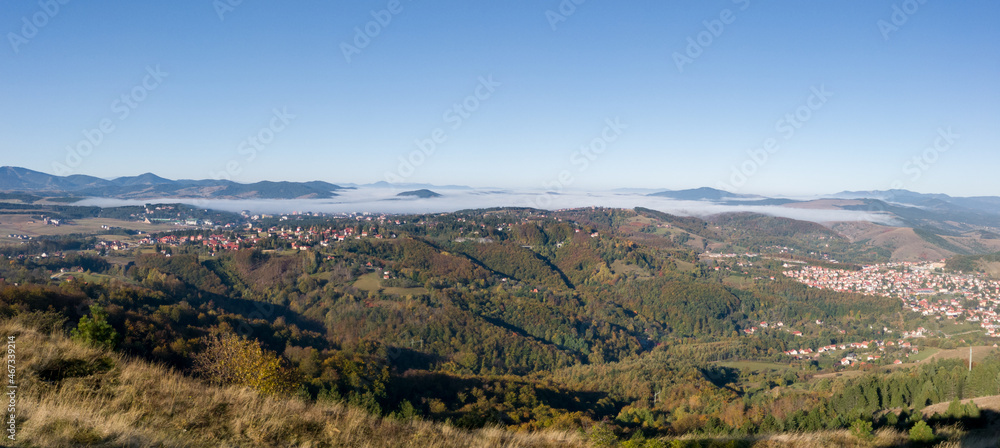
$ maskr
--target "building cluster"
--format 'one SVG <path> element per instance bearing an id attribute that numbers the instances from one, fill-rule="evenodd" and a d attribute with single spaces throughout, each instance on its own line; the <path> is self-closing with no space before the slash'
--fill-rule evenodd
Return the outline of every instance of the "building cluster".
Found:
<path id="1" fill-rule="evenodd" d="M 797 359 L 815 358 L 823 354 L 832 353 L 838 351 L 852 351 L 846 355 L 842 358 L 851 360 L 852 362 L 861 358 L 854 351 L 877 349 L 880 352 L 884 352 L 887 348 L 897 348 L 906 351 L 906 358 L 911 353 L 915 354 L 920 352 L 912 343 L 901 339 L 895 341 L 891 340 L 869 340 L 865 341 L 826 345 L 816 349 L 808 348 L 794 349 L 785 351 L 784 354 L 795 357 Z M 881 359 L 882 355 L 874 354 L 864 355 L 867 361 L 873 361 Z"/>
<path id="2" fill-rule="evenodd" d="M 743 254 L 729 253 L 713 253 L 709 252 L 704 254 L 703 256 L 709 258 L 717 259 L 718 258 L 730 258 L 745 257 L 750 258 L 757 257 L 757 254 L 747 252 Z"/>
<path id="3" fill-rule="evenodd" d="M 229 235 L 219 234 L 208 234 L 180 235 L 170 234 L 156 237 L 148 236 L 139 240 L 138 245 L 159 245 L 167 247 L 174 247 L 191 244 L 204 246 L 213 251 L 232 251 L 244 248 L 255 248 L 263 240 L 269 238 L 290 243 L 291 249 L 302 250 L 309 250 L 318 245 L 327 247 L 336 242 L 351 239 L 373 238 L 378 239 L 387 238 L 380 233 L 350 227 L 344 228 L 304 228 L 273 227 L 266 229 L 257 229 L 251 228 L 244 231 L 231 231 Z M 388 238 L 395 238 L 395 234 L 390 234 Z"/>
<path id="4" fill-rule="evenodd" d="M 884 264 L 863 266 L 861 270 L 832 269 L 818 266 L 807 266 L 785 271 L 785 275 L 811 287 L 839 291 L 899 298 L 906 309 L 928 316 L 979 323 L 989 336 L 1000 337 L 1000 318 L 997 314 L 1000 303 L 1000 282 L 976 275 L 942 272 L 943 263 L 929 263 L 900 262 Z"/>
<path id="5" fill-rule="evenodd" d="M 95 250 L 116 250 L 114 251 L 123 250 L 127 250 L 134 246 L 129 243 L 124 241 L 120 241 L 112 240 L 104 241 L 102 240 L 95 243 Z"/>
<path id="6" fill-rule="evenodd" d="M 903 339 L 894 340 L 868 340 L 857 342 L 845 342 L 838 344 L 830 344 L 816 348 L 808 347 L 787 350 L 782 353 L 797 359 L 815 359 L 826 354 L 831 354 L 837 351 L 849 351 L 840 362 L 844 365 L 852 365 L 856 362 L 862 362 L 862 356 L 856 355 L 857 351 L 876 350 L 883 353 L 887 347 L 899 349 L 906 351 L 905 357 L 909 357 L 910 353 L 918 353 L 918 348 L 905 339 L 924 336 L 925 329 L 921 327 L 914 331 L 902 333 Z M 742 330 L 751 336 L 758 331 L 773 330 L 781 330 L 789 333 L 797 337 L 802 337 L 802 332 L 785 327 L 783 322 L 773 322 L 761 321 L 756 326 Z M 865 354 L 865 361 L 877 361 L 882 358 L 882 354 Z M 816 320 L 816 325 L 822 326 L 824 321 Z M 887 333 L 893 332 L 885 328 Z M 843 329 L 839 333 L 844 334 Z"/>

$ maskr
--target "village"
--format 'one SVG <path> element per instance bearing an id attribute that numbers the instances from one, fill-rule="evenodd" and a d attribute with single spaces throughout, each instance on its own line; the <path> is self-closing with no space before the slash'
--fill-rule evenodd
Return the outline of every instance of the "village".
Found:
<path id="1" fill-rule="evenodd" d="M 976 275 L 943 272 L 943 262 L 901 262 L 862 266 L 860 270 L 834 269 L 817 266 L 804 266 L 784 271 L 785 275 L 810 287 L 841 292 L 875 295 L 900 299 L 905 309 L 940 320 L 964 321 L 968 323 L 977 323 L 988 337 L 998 337 L 997 308 L 1000 303 L 1000 282 Z M 912 331 L 903 331 L 897 340 L 875 340 L 827 345 L 822 347 L 787 350 L 784 354 L 798 359 L 813 358 L 837 351 L 846 352 L 839 362 L 843 366 L 871 363 L 882 363 L 882 353 L 889 348 L 901 349 L 904 357 L 919 353 L 918 347 L 905 339 L 926 337 L 927 329 L 920 327 Z M 760 328 L 781 328 L 783 323 L 770 324 L 761 321 Z M 743 331 L 752 335 L 758 328 L 751 328 Z M 892 364 L 903 364 L 903 359 L 895 359 Z M 791 331 L 794 336 L 801 336 L 801 332 Z M 860 351 L 869 352 L 862 355 L 855 354 Z"/>
<path id="2" fill-rule="evenodd" d="M 904 359 L 919 353 L 919 347 L 904 339 L 925 337 L 926 329 L 921 326 L 914 330 L 901 332 L 901 339 L 891 340 L 868 340 L 857 342 L 847 342 L 825 345 L 814 349 L 808 347 L 787 350 L 782 353 L 798 360 L 813 359 L 839 351 L 845 351 L 839 362 L 840 365 L 847 366 L 863 365 L 869 363 L 882 363 L 882 359 L 887 349 L 896 349 L 896 354 L 901 354 Z M 788 329 L 783 322 L 773 322 L 761 321 L 753 327 L 744 329 L 743 332 L 748 335 L 753 335 L 759 331 L 785 331 L 796 337 L 803 337 L 802 331 Z M 904 360 L 896 358 L 892 364 L 902 364 Z M 823 320 L 816 320 L 815 325 L 824 326 Z M 885 333 L 893 333 L 888 328 L 884 328 Z M 870 353 L 874 349 L 879 353 Z M 841 334 L 846 333 L 840 329 Z M 859 355 L 861 351 L 867 352 Z"/>
<path id="3" fill-rule="evenodd" d="M 978 323 L 988 336 L 1000 338 L 997 309 L 1000 304 L 1000 282 L 980 276 L 961 273 L 948 273 L 943 271 L 943 262 L 899 262 L 864 266 L 858 271 L 825 268 L 816 266 L 805 266 L 800 269 L 785 271 L 785 275 L 811 287 L 840 291 L 899 298 L 905 308 L 926 316 L 955 320 L 963 319 L 968 322 Z"/>
<path id="4" fill-rule="evenodd" d="M 431 227 L 439 224 L 426 218 L 410 221 L 399 216 L 386 214 L 354 213 L 334 216 L 341 220 L 336 224 L 331 223 L 307 225 L 292 224 L 299 219 L 311 217 L 335 218 L 331 215 L 311 213 L 292 213 L 285 215 L 253 215 L 246 211 L 240 214 L 249 221 L 242 225 L 215 225 L 211 222 L 191 219 L 172 222 L 176 227 L 167 232 L 153 235 L 139 233 L 140 238 L 131 241 L 117 240 L 102 240 L 97 242 L 95 249 L 120 251 L 153 247 L 157 247 L 157 251 L 168 253 L 167 248 L 185 246 L 204 246 L 213 257 L 217 252 L 259 248 L 265 250 L 280 249 L 304 251 L 322 249 L 347 240 L 380 239 L 395 239 L 402 226 L 421 227 Z M 456 242 L 470 241 L 487 244 L 495 240 L 481 235 L 494 231 L 501 232 L 511 230 L 517 222 L 505 222 L 495 226 L 460 218 L 456 219 L 463 235 L 455 239 Z M 598 232 L 589 232 L 590 238 L 599 238 Z M 581 233 L 584 229 L 577 227 L 574 232 Z M 528 219 L 521 219 L 520 223 L 528 222 Z M 268 225 L 276 220 L 277 225 Z"/>

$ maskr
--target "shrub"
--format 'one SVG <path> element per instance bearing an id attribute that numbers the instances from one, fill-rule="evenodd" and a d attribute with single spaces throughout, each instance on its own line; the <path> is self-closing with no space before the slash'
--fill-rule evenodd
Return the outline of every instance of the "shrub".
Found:
<path id="1" fill-rule="evenodd" d="M 850 428 L 851 434 L 860 440 L 869 440 L 872 436 L 873 427 L 871 422 L 866 420 L 860 419 L 856 419 L 852 424 Z"/>
<path id="2" fill-rule="evenodd" d="M 71 331 L 72 339 L 100 348 L 114 349 L 117 343 L 118 334 L 107 320 L 107 314 L 101 307 L 95 306 L 90 306 L 91 317 L 85 316 L 81 317 L 76 328 Z"/>
<path id="3" fill-rule="evenodd" d="M 260 343 L 232 333 L 218 333 L 205 339 L 206 349 L 194 357 L 195 371 L 214 384 L 243 386 L 253 389 L 264 395 L 281 394 L 289 394 L 297 390 L 298 384 L 294 372 L 283 359 L 273 352 L 263 349 Z"/>
<path id="4" fill-rule="evenodd" d="M 618 446 L 618 439 L 610 425 L 603 423 L 598 423 L 591 427 L 587 435 L 589 440 L 594 447 L 607 448 Z"/>
<path id="5" fill-rule="evenodd" d="M 921 420 L 916 422 L 909 432 L 910 440 L 916 442 L 929 442 L 934 441 L 935 437 L 932 429 L 925 421 Z"/>

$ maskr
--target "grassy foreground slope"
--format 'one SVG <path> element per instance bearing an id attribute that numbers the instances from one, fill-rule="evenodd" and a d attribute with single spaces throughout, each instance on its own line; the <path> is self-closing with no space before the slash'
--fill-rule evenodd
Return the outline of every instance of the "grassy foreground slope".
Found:
<path id="1" fill-rule="evenodd" d="M 863 441 L 846 430 L 740 437 L 657 439 L 617 441 L 596 426 L 587 431 L 553 429 L 520 433 L 493 427 L 467 431 L 450 425 L 419 420 L 403 421 L 372 416 L 363 410 L 332 403 L 307 402 L 292 397 L 265 397 L 245 388 L 210 386 L 166 367 L 85 345 L 66 337 L 60 317 L 47 313 L 31 313 L 0 319 L 0 334 L 15 336 L 18 345 L 17 380 L 19 387 L 17 440 L 12 446 L 37 447 L 101 446 L 106 447 L 464 447 L 715 447 L 780 448 L 801 446 L 824 447 L 874 447 L 911 446 L 905 432 L 882 428 Z M 939 432 L 936 447 L 994 447 L 996 434 L 968 433 L 957 427 Z"/>
<path id="2" fill-rule="evenodd" d="M 36 447 L 103 446 L 213 447 L 230 446 L 360 447 L 531 447 L 586 446 L 582 435 L 571 431 L 551 431 L 516 433 L 494 428 L 466 431 L 447 425 L 416 420 L 408 422 L 374 417 L 361 410 L 336 404 L 308 403 L 298 399 L 264 397 L 247 389 L 212 387 L 161 366 L 83 345 L 67 338 L 61 329 L 45 331 L 20 316 L 0 321 L 0 334 L 15 336 L 19 348 L 17 380 L 19 384 L 17 446 Z"/>

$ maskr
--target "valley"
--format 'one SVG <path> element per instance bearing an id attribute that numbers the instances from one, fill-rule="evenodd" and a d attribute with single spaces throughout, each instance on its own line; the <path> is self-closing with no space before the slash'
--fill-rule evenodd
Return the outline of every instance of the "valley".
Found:
<path id="1" fill-rule="evenodd" d="M 963 410 L 961 415 L 919 413 L 926 405 L 1000 393 L 989 379 L 1000 375 L 1000 357 L 994 345 L 997 282 L 979 273 L 959 272 L 940 260 L 893 261 L 891 252 L 838 232 L 846 223 L 822 224 L 748 213 L 686 218 L 648 209 L 587 208 L 552 211 L 518 208 L 477 209 L 435 214 L 237 214 L 195 209 L 181 204 L 154 204 L 117 209 L 38 205 L 37 213 L 0 215 L 0 223 L 32 233 L 30 239 L 8 237 L 0 248 L 0 312 L 41 328 L 81 328 L 92 320 L 106 326 L 101 349 L 168 368 L 211 387 L 241 386 L 264 396 L 347 407 L 380 418 L 451 425 L 470 434 L 494 426 L 552 437 L 555 431 L 570 431 L 582 447 L 607 434 L 653 446 L 661 440 L 769 439 L 785 432 L 843 431 L 859 418 L 890 432 L 903 430 L 919 418 L 929 419 L 946 438 L 980 437 L 978 410 Z M 282 392 L 211 373 L 239 367 L 206 358 L 212 337 L 234 333 L 245 347 L 270 355 Z M 83 422 L 28 419 L 23 431 L 42 431 L 40 424 L 70 425 L 65 438 L 83 431 L 103 441 L 121 440 L 124 433 Z M 206 444 L 247 442 L 246 433 L 199 433 Z M 41 361 L 24 375 L 41 375 L 66 358 Z M 320 444 L 358 435 L 349 432 L 309 435 Z M 115 372 L 82 370 L 71 381 L 91 381 Z M 961 353 L 969 345 L 977 345 L 971 373 Z M 906 418 L 888 419 L 882 409 L 907 408 Z M 858 401 L 851 397 L 869 394 L 872 387 L 882 399 Z M 169 428 L 146 427 L 155 437 L 168 437 Z M 63 219 L 58 226 L 37 224 L 45 219 Z"/>

